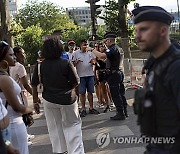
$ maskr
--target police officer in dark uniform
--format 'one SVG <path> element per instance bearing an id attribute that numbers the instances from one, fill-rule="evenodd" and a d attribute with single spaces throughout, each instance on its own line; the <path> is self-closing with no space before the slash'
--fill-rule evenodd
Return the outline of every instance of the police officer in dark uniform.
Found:
<path id="1" fill-rule="evenodd" d="M 169 36 L 170 31 L 169 27 L 173 19 L 170 13 L 160 7 L 156 6 L 143 6 L 133 10 L 135 27 L 136 29 L 136 36 L 139 47 L 141 51 L 150 52 L 152 56 L 147 60 L 146 67 L 145 65 L 147 75 L 144 88 L 136 91 L 135 95 L 135 99 L 134 106 L 135 112 L 138 116 L 138 124 L 140 125 L 141 133 L 146 136 L 150 139 L 147 147 L 146 154 L 180 154 L 180 50 L 171 43 Z M 171 140 L 168 144 L 167 139 Z M 156 143 L 153 139 L 157 139 Z"/>
<path id="2" fill-rule="evenodd" d="M 106 69 L 107 79 L 114 104 L 115 104 L 117 113 L 114 117 L 111 117 L 112 120 L 125 120 L 127 116 L 128 118 L 127 109 L 127 102 L 125 96 L 125 90 L 123 82 L 124 78 L 124 75 L 122 70 L 122 66 L 124 57 L 124 53 L 122 49 L 117 45 L 115 44 L 116 38 L 116 34 L 112 32 L 109 32 L 105 34 L 104 38 L 106 39 L 105 44 L 106 44 L 108 48 L 105 53 L 98 52 L 97 50 L 93 50 L 93 53 L 100 59 L 106 59 L 107 57 L 106 64 Z"/>

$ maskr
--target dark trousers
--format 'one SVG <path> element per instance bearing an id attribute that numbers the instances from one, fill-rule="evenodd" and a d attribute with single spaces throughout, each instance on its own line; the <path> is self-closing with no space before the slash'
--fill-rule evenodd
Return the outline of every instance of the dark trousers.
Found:
<path id="1" fill-rule="evenodd" d="M 177 149 L 171 148 L 171 146 L 167 145 L 168 146 L 161 147 L 157 145 L 153 144 L 148 144 L 150 145 L 147 145 L 146 149 L 147 149 L 144 154 L 180 154 L 180 148 L 178 147 L 175 148 Z"/>
<path id="2" fill-rule="evenodd" d="M 1 130 L 0 131 L 0 154 L 7 154 L 6 147 L 4 143 L 4 141 L 2 137 Z"/>
<path id="3" fill-rule="evenodd" d="M 110 92 L 112 96 L 112 99 L 116 107 L 117 112 L 121 113 L 123 110 L 127 108 L 127 102 L 125 96 L 125 90 L 123 82 L 124 78 L 124 75 L 122 71 L 118 71 L 114 73 L 109 75 L 107 78 L 108 83 L 110 88 Z"/>

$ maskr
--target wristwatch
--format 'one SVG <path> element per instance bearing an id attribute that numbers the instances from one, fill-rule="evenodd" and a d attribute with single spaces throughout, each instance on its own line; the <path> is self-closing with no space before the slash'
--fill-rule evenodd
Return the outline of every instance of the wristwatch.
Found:
<path id="1" fill-rule="evenodd" d="M 10 146 L 11 144 L 12 143 L 8 140 L 6 140 L 5 143 L 6 146 Z"/>

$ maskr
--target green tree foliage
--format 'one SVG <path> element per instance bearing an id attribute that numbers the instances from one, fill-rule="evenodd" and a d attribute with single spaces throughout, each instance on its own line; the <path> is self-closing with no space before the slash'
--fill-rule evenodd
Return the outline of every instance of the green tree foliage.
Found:
<path id="1" fill-rule="evenodd" d="M 62 37 L 63 41 L 68 41 L 66 40 L 74 39 L 78 43 L 80 39 L 85 38 L 87 39 L 89 36 L 89 29 L 80 27 L 74 24 L 72 20 L 67 16 L 64 10 L 60 7 L 52 3 L 46 1 L 40 2 L 36 0 L 29 0 L 19 12 L 16 16 L 12 24 L 12 32 L 14 36 L 15 40 L 15 45 L 19 45 L 24 48 L 26 53 L 28 56 L 28 63 L 34 64 L 37 58 L 37 52 L 40 48 L 43 42 L 42 41 L 42 36 L 51 34 L 56 30 L 60 30 L 61 32 Z"/>
<path id="2" fill-rule="evenodd" d="M 117 0 L 109 0 L 108 2 L 107 0 L 105 7 L 106 11 L 105 12 L 105 16 L 100 18 L 104 19 L 107 27 L 108 32 L 109 31 L 113 31 L 117 33 L 117 35 L 122 39 L 117 39 L 119 40 L 118 43 L 120 43 L 122 47 L 125 52 L 125 58 L 130 58 L 129 46 L 130 47 L 135 46 L 135 44 L 134 39 L 131 39 L 132 36 L 134 36 L 134 26 L 127 24 L 129 19 L 128 19 L 127 15 L 128 11 L 127 6 L 131 1 L 135 1 L 133 0 L 118 0 L 118 3 Z"/>
<path id="3" fill-rule="evenodd" d="M 44 31 L 48 33 L 58 29 L 63 31 L 64 27 L 69 28 L 69 27 L 74 28 L 75 26 L 74 24 L 65 13 L 63 9 L 52 3 L 46 1 L 40 2 L 39 2 L 35 0 L 29 0 L 22 9 L 19 10 L 19 12 L 15 18 L 15 19 L 17 23 L 21 23 L 22 28 L 26 28 L 30 26 L 40 24 L 40 26 Z"/>
<path id="4" fill-rule="evenodd" d="M 43 33 L 43 32 L 42 28 L 38 25 L 34 26 L 34 25 L 31 26 L 26 28 L 23 33 L 20 34 L 22 35 L 17 35 L 16 41 L 16 45 L 20 46 L 26 51 L 27 57 L 27 61 L 28 59 L 27 63 L 34 64 L 38 56 L 37 52 L 39 51 L 43 43 L 42 39 Z"/>
<path id="5" fill-rule="evenodd" d="M 105 12 L 105 16 L 100 18 L 104 19 L 106 24 L 107 28 L 108 31 L 112 31 L 116 32 L 120 37 L 125 30 L 123 28 L 123 24 L 122 26 L 120 22 L 119 21 L 119 5 L 117 1 L 115 0 L 111 0 L 107 1 L 107 2 L 105 6 L 106 11 Z M 121 3 L 121 5 L 123 6 L 124 12 L 127 5 L 128 4 L 132 1 L 135 1 L 133 0 L 122 0 Z M 130 36 L 132 32 L 132 28 L 128 27 L 128 30 L 130 33 L 129 32 Z M 128 21 L 128 18 L 127 19 Z"/>
<path id="6" fill-rule="evenodd" d="M 89 37 L 89 33 L 90 29 L 89 28 L 77 26 L 75 29 L 69 30 L 63 33 L 63 35 L 62 35 L 65 40 L 65 41 L 72 40 L 72 39 L 75 40 L 77 45 L 81 44 L 80 43 L 80 40 L 84 39 L 88 39 Z"/>
<path id="7" fill-rule="evenodd" d="M 119 11 L 118 10 L 118 4 L 115 0 L 111 0 L 107 2 L 105 6 L 105 11 L 106 9 L 105 14 L 105 16 L 100 18 L 104 19 L 105 23 L 106 23 L 107 31 L 111 31 L 118 32 L 119 30 L 118 15 Z"/>
<path id="8" fill-rule="evenodd" d="M 98 39 L 100 40 L 104 39 L 104 36 L 107 30 L 106 26 L 104 25 L 98 25 L 97 30 Z"/>

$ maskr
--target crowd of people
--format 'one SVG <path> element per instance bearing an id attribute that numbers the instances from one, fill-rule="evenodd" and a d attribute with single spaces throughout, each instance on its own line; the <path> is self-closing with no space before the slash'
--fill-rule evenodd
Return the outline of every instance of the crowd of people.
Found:
<path id="1" fill-rule="evenodd" d="M 116 93 L 115 95 L 110 92 L 111 88 L 108 83 L 108 76 L 106 72 L 106 58 L 101 59 L 92 52 L 93 48 L 90 48 L 86 39 L 81 40 L 79 49 L 74 40 L 70 40 L 68 43 L 69 52 L 65 52 L 63 42 L 56 36 L 46 40 L 45 40 L 41 50 L 38 53 L 40 56 L 34 70 L 31 85 L 28 81 L 26 69 L 23 65 L 26 57 L 25 51 L 19 47 L 12 49 L 10 45 L 4 41 L 1 42 L 1 72 L 0 80 L 2 84 L 0 86 L 1 91 L 0 93 L 2 112 L 3 110 L 3 121 L 7 121 L 1 128 L 4 141 L 13 146 L 10 146 L 14 153 L 28 154 L 28 144 L 31 144 L 28 139 L 35 137 L 27 133 L 26 124 L 23 120 L 22 115 L 25 114 L 32 114 L 32 109 L 28 107 L 28 104 L 26 96 L 26 91 L 32 95 L 33 95 L 33 102 L 35 113 L 40 114 L 40 106 L 41 101 L 38 97 L 38 86 L 41 82 L 43 85 L 43 91 L 42 93 L 44 109 L 48 130 L 54 153 L 64 153 L 68 151 L 68 153 L 84 153 L 84 148 L 83 144 L 81 127 L 82 123 L 80 117 L 84 117 L 88 114 L 99 114 L 98 109 L 95 109 L 93 99 L 94 87 L 96 87 L 96 92 L 99 106 L 104 106 L 104 113 L 108 112 L 111 108 L 110 103 L 116 100 L 117 115 L 111 119 L 116 120 L 124 120 L 125 118 L 124 109 L 121 108 L 121 115 L 119 113 L 117 101 L 122 101 L 120 89 L 115 89 Z M 94 51 L 101 53 L 106 53 L 107 48 L 105 42 L 97 42 L 94 47 Z M 109 45 L 115 46 L 115 33 L 107 33 L 106 38 L 114 40 Z M 114 55 L 118 60 L 123 54 L 122 49 L 118 49 L 116 55 Z M 119 68 L 119 64 L 116 64 L 116 72 L 121 74 L 122 70 Z M 88 113 L 86 110 L 86 95 L 89 102 L 89 108 Z M 79 97 L 81 105 L 78 106 L 77 99 Z M 123 117 L 116 117 L 118 114 Z M 123 79 L 121 79 L 121 84 L 123 84 Z M 8 126 L 8 116 L 10 121 Z M 118 94 L 119 100 L 116 99 Z M 117 74 L 114 71 L 112 74 Z M 68 133 L 72 132 L 70 136 Z M 117 63 L 121 62 L 117 60 Z"/>
<path id="2" fill-rule="evenodd" d="M 33 103 L 35 112 L 39 115 L 41 101 L 42 101 L 50 139 L 52 146 L 53 153 L 64 154 L 84 154 L 84 147 L 82 137 L 82 118 L 88 114 L 99 114 L 98 108 L 95 108 L 93 97 L 93 93 L 96 92 L 99 106 L 104 107 L 103 113 L 110 112 L 114 103 L 116 111 L 115 116 L 109 118 L 112 120 L 124 120 L 128 117 L 127 104 L 125 96 L 123 64 L 124 52 L 116 43 L 116 34 L 113 32 L 107 32 L 104 36 L 104 41 L 96 42 L 93 48 L 89 47 L 87 39 L 82 39 L 78 48 L 74 40 L 68 40 L 68 53 L 64 48 L 64 42 L 60 40 L 59 36 L 54 34 L 50 37 L 45 39 L 41 51 L 38 52 L 39 58 L 35 67 L 31 83 L 28 82 L 27 74 L 23 64 L 26 57 L 24 50 L 19 47 L 12 48 L 6 41 L 0 41 L 0 127 L 1 131 L 0 136 L 0 144 L 4 154 L 29 154 L 28 143 L 29 139 L 35 137 L 27 133 L 27 125 L 23 118 L 24 115 L 32 116 L 33 110 L 28 105 L 26 95 L 26 91 L 33 96 Z M 151 52 L 153 59 L 150 57 L 147 62 L 148 66 L 144 67 L 147 75 L 144 88 L 136 93 L 135 103 L 135 107 L 142 133 L 149 136 L 176 137 L 175 143 L 170 145 L 148 144 L 146 154 L 179 154 L 180 124 L 179 107 L 180 97 L 180 93 L 179 67 L 179 57 L 177 53 L 178 49 L 171 44 L 169 37 L 169 26 L 173 19 L 171 15 L 161 8 L 152 6 L 150 7 L 140 7 L 133 10 L 136 32 L 136 36 L 140 50 Z M 42 94 L 42 100 L 37 96 L 41 88 Z M 89 107 L 86 103 L 86 96 L 89 103 Z M 80 104 L 77 103 L 79 98 Z"/>

